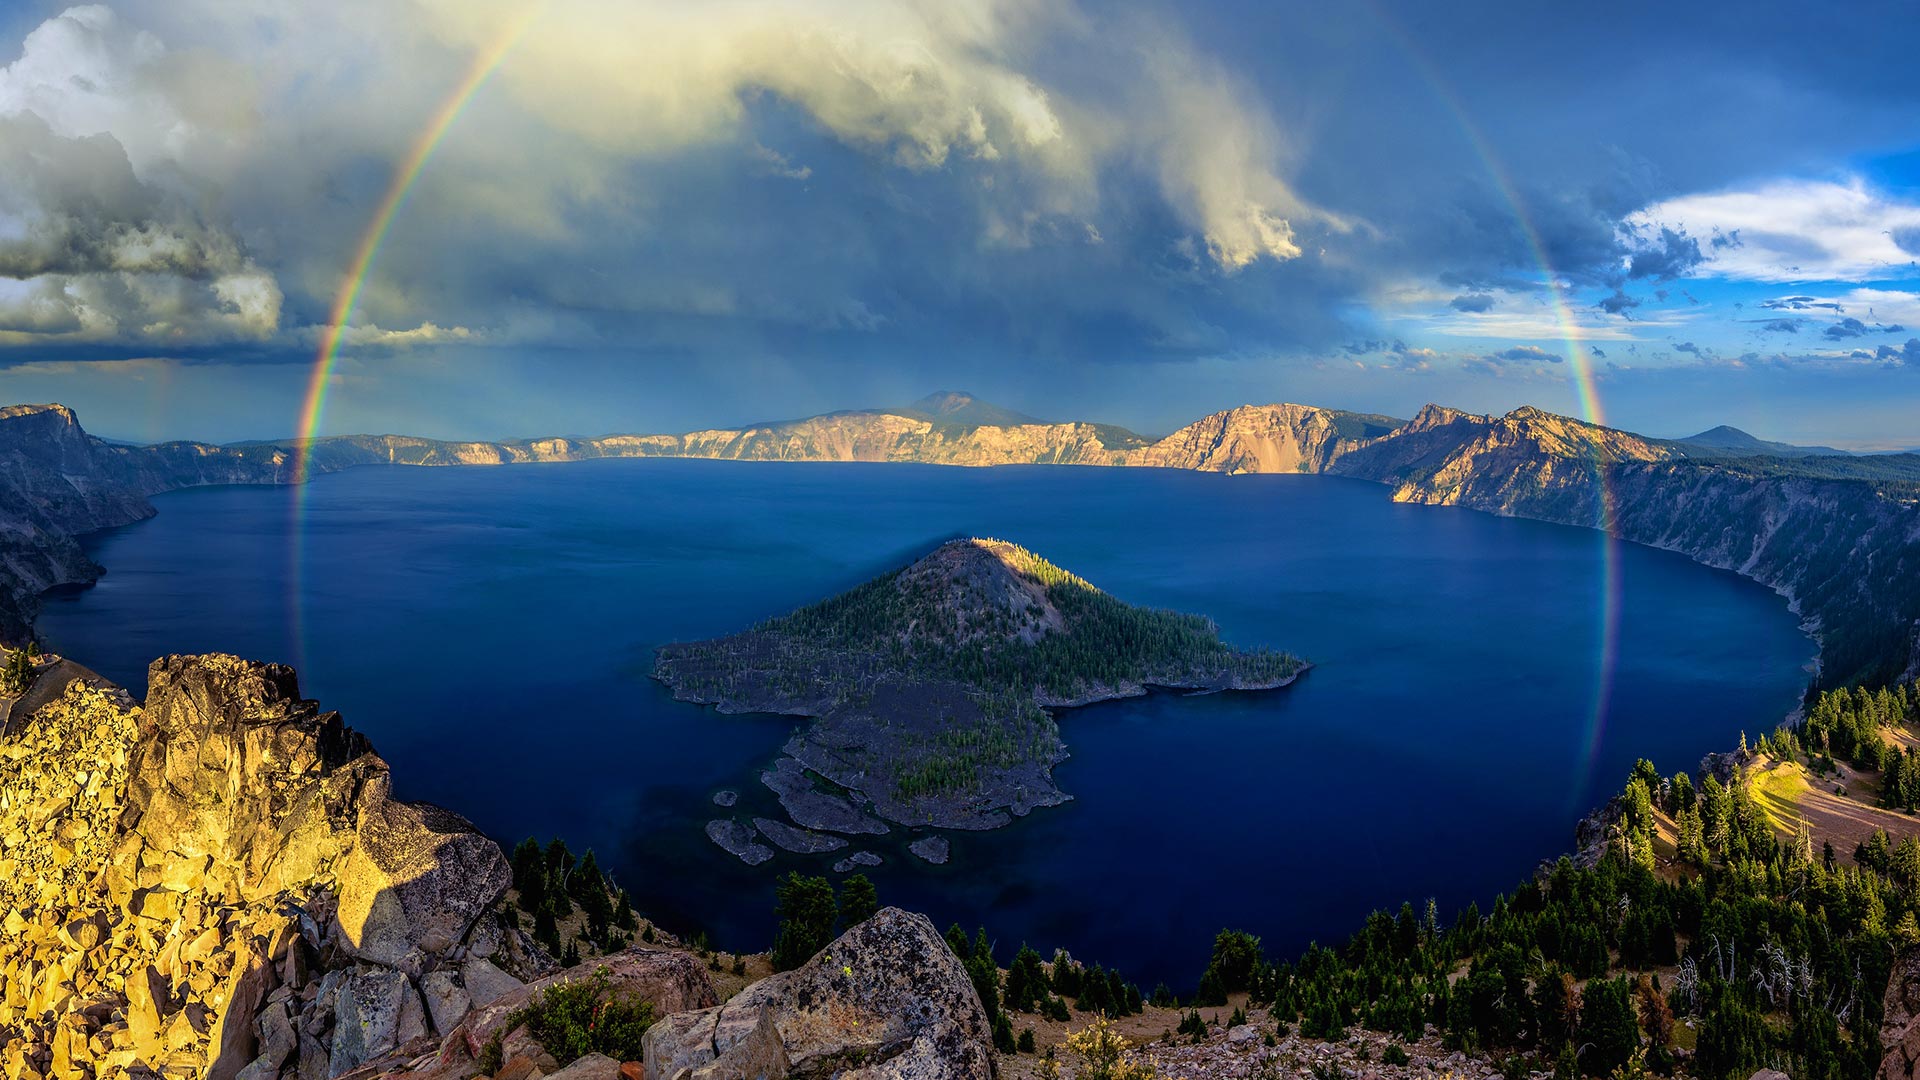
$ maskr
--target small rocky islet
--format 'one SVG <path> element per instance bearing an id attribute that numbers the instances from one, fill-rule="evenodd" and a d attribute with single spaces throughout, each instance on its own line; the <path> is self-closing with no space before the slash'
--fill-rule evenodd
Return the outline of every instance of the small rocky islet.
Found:
<path id="1" fill-rule="evenodd" d="M 840 836 L 882 836 L 894 826 L 983 832 L 1071 798 L 1054 781 L 1052 768 L 1068 756 L 1053 711 L 1167 688 L 1196 692 L 1286 687 L 1309 666 L 1287 652 L 1236 649 L 1221 640 L 1215 623 L 1202 616 L 1131 606 L 1014 543 L 974 537 L 948 542 L 915 562 L 839 595 L 728 637 L 662 647 L 652 673 L 680 700 L 712 705 L 724 713 L 762 712 L 811 718 L 760 776 L 793 822 L 714 820 L 706 829 L 716 844 L 753 865 L 773 854 L 756 836 L 792 853 L 816 854 L 847 846 Z M 944 864 L 951 850 L 947 838 L 926 834 L 907 847 L 927 863 Z"/>

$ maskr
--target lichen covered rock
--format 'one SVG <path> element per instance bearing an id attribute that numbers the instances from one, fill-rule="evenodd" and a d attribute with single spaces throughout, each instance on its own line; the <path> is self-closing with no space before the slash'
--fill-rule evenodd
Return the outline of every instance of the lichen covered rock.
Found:
<path id="1" fill-rule="evenodd" d="M 722 1006 L 667 1018 L 647 1032 L 646 1076 L 660 1080 L 723 1080 L 760 1074 L 733 1070 L 769 1060 L 765 1029 L 776 1032 L 791 1076 L 833 1075 L 852 1080 L 986 1080 L 993 1075 L 991 1033 L 986 1013 L 963 966 L 926 917 L 889 907 L 842 935 L 799 969 L 775 975 L 749 987 Z"/>

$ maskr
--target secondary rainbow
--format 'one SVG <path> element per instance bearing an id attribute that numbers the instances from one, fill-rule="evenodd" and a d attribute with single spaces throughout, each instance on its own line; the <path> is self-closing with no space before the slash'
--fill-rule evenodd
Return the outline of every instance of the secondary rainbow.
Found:
<path id="1" fill-rule="evenodd" d="M 1451 115 L 1509 208 L 1539 270 L 1572 379 L 1583 420 L 1602 427 L 1606 422 L 1594 375 L 1591 352 L 1582 329 L 1569 306 L 1563 286 L 1541 238 L 1504 166 L 1438 68 L 1430 62 L 1415 40 L 1376 3 L 1365 2 L 1363 8 L 1411 61 Z M 1579 747 L 1578 783 L 1570 785 L 1569 796 L 1573 807 L 1580 808 L 1605 728 L 1617 665 L 1621 608 L 1620 543 L 1616 535 L 1617 501 L 1607 464 L 1596 450 L 1592 462 L 1598 495 L 1594 527 L 1600 531 L 1600 595 L 1595 694 Z"/>

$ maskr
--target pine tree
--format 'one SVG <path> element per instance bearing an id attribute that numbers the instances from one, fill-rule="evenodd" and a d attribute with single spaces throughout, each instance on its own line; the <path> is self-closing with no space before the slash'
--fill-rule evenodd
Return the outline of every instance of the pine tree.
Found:
<path id="1" fill-rule="evenodd" d="M 833 886 L 826 878 L 805 876 L 791 871 L 776 888 L 776 915 L 778 925 L 771 957 L 775 971 L 786 971 L 799 967 L 830 942 L 837 912 Z"/>
<path id="2" fill-rule="evenodd" d="M 838 906 L 839 921 L 842 929 L 848 929 L 871 918 L 880 908 L 875 886 L 866 875 L 856 873 L 846 878 L 841 884 Z"/>
<path id="3" fill-rule="evenodd" d="M 1582 1068 L 1590 1076 L 1609 1076 L 1617 1069 L 1625 1065 L 1640 1045 L 1638 1018 L 1631 999 L 1627 980 L 1619 979 L 1596 979 L 1589 982 L 1583 994 L 1580 1018 L 1580 1037 L 1585 1044 L 1581 1059 Z"/>

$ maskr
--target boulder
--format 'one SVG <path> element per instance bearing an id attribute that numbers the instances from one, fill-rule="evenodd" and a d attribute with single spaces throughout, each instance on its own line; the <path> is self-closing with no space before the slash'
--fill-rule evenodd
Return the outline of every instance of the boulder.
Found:
<path id="1" fill-rule="evenodd" d="M 621 1063 L 603 1055 L 593 1053 L 578 1059 L 550 1076 L 547 1080 L 621 1080 Z"/>
<path id="2" fill-rule="evenodd" d="M 478 917 L 505 894 L 512 873 L 501 849 L 460 816 L 434 806 L 394 802 L 381 796 L 364 804 L 353 847 L 340 874 L 340 896 L 335 922 L 350 953 L 362 960 L 418 972 L 426 959 L 439 955 L 463 939 Z M 373 782 L 384 788 L 385 775 Z"/>
<path id="3" fill-rule="evenodd" d="M 724 1005 L 687 1016 L 672 1016 L 647 1031 L 646 1074 L 651 1080 L 715 1080 L 751 1074 L 703 1070 L 718 1066 L 731 1052 L 758 1039 L 764 1018 L 776 1032 L 793 1073 L 826 1075 L 864 1062 L 852 1076 L 875 1080 L 990 1080 L 994 1070 L 988 1018 L 967 974 L 931 922 L 923 916 L 888 907 L 841 936 L 801 967 L 752 985 Z"/>
<path id="4" fill-rule="evenodd" d="M 425 1010 L 419 996 L 403 972 L 375 968 L 343 980 L 336 1005 L 335 1030 L 327 1075 L 338 1077 L 371 1060 L 387 1054 L 425 1032 Z"/>
<path id="5" fill-rule="evenodd" d="M 462 1020 L 473 1005 L 472 997 L 462 984 L 457 972 L 450 970 L 439 970 L 423 976 L 419 985 L 434 1029 L 442 1033 L 449 1032 Z"/>
<path id="6" fill-rule="evenodd" d="M 778 1080 L 789 1075 L 791 1063 L 769 1009 L 764 1004 L 754 1009 L 712 1009 L 670 1017 L 654 1027 L 662 1035 L 647 1037 L 642 1075 L 670 1080 Z"/>
<path id="7" fill-rule="evenodd" d="M 503 971 L 489 960 L 482 957 L 475 957 L 467 960 L 461 967 L 461 982 L 473 1005 L 480 1006 L 489 1005 L 526 985 L 523 981 Z"/>

